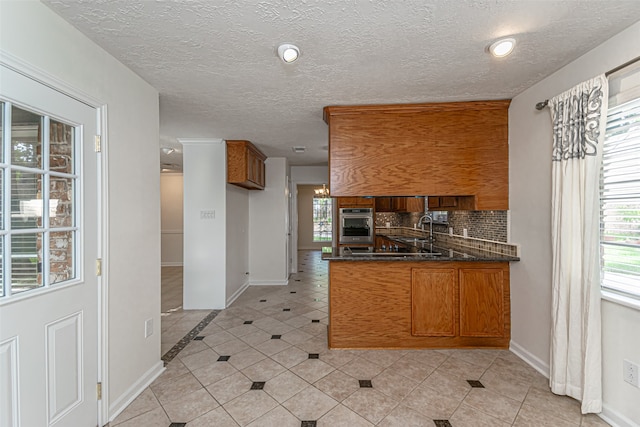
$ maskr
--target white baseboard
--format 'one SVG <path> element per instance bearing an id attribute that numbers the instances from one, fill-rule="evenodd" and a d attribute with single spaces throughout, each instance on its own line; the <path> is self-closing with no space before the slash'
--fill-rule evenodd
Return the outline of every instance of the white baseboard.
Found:
<path id="1" fill-rule="evenodd" d="M 640 427 L 640 425 L 632 420 L 608 407 L 604 402 L 603 404 L 602 412 L 598 416 L 608 423 L 614 427 Z"/>
<path id="2" fill-rule="evenodd" d="M 183 266 L 183 262 L 162 262 L 161 265 L 161 267 L 181 267 Z"/>
<path id="3" fill-rule="evenodd" d="M 285 280 L 264 280 L 250 281 L 250 285 L 253 286 L 284 286 L 288 285 L 289 280 L 287 279 Z"/>
<path id="4" fill-rule="evenodd" d="M 511 341 L 510 346 L 510 351 L 512 352 L 532 367 L 546 378 L 549 378 L 550 372 L 550 366 L 515 342 Z M 638 424 L 621 414 L 610 408 L 607 404 L 603 402 L 603 408 L 601 413 L 597 415 L 613 427 L 640 427 L 640 424 Z"/>
<path id="5" fill-rule="evenodd" d="M 135 382 L 135 383 L 110 405 L 109 410 L 109 422 L 112 422 L 123 410 L 127 408 L 132 401 L 137 397 L 166 369 L 162 360 L 160 360 L 150 369 Z"/>
<path id="6" fill-rule="evenodd" d="M 245 282 L 236 292 L 227 299 L 226 303 L 226 307 L 229 307 L 244 291 L 248 288 L 250 284 L 249 282 Z"/>
<path id="7" fill-rule="evenodd" d="M 510 351 L 515 354 L 532 367 L 546 378 L 549 378 L 550 372 L 550 366 L 545 362 L 540 359 L 536 356 L 531 353 L 523 347 L 511 340 L 510 345 Z"/>

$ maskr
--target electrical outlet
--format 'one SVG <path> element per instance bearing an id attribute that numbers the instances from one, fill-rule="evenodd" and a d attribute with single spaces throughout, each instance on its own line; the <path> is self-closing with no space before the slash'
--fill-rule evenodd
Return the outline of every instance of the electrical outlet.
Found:
<path id="1" fill-rule="evenodd" d="M 630 361 L 625 359 L 623 362 L 623 375 L 624 381 L 636 387 L 639 387 L 639 377 L 638 379 L 639 372 L 639 366 Z"/>
<path id="2" fill-rule="evenodd" d="M 152 318 L 145 320 L 145 338 L 147 338 L 153 334 L 153 320 Z"/>

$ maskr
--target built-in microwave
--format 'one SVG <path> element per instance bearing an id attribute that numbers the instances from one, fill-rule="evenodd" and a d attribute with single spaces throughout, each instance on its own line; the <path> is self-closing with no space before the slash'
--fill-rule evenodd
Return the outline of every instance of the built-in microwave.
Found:
<path id="1" fill-rule="evenodd" d="M 373 244 L 374 240 L 373 209 L 369 208 L 341 208 L 339 211 L 340 224 L 339 231 L 339 244 Z"/>

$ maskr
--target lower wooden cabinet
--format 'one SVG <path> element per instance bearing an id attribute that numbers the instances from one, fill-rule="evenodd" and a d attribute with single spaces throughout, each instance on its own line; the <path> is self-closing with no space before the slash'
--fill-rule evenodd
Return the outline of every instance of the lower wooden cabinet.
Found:
<path id="1" fill-rule="evenodd" d="M 330 261 L 329 272 L 329 347 L 337 348 L 508 348 L 510 339 L 509 262 L 441 261 L 412 262 L 407 261 Z"/>
<path id="2" fill-rule="evenodd" d="M 412 323 L 412 336 L 454 336 L 456 332 L 457 309 L 456 304 L 456 269 L 412 269 L 411 303 Z"/>
<path id="3" fill-rule="evenodd" d="M 477 337 L 503 337 L 505 332 L 504 281 L 504 274 L 502 269 L 496 268 L 485 268 L 481 269 L 459 269 L 460 308 L 460 336 Z"/>
<path id="4" fill-rule="evenodd" d="M 446 336 L 503 338 L 509 323 L 509 310 L 505 309 L 505 297 L 508 304 L 508 277 L 505 282 L 505 267 L 468 268 L 446 269 L 416 268 L 412 269 L 412 336 Z"/>

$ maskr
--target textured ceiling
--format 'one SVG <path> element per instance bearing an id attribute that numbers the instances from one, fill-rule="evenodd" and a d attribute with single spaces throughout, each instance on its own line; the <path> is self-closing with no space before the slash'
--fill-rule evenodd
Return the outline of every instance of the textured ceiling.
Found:
<path id="1" fill-rule="evenodd" d="M 265 1 L 211 0 L 152 1 L 126 0 L 44 0 L 48 6 L 155 87 L 160 93 L 160 145 L 180 147 L 175 138 L 202 137 L 251 140 L 269 156 L 288 157 L 292 165 L 318 165 L 327 163 L 327 126 L 322 120 L 322 108 L 327 105 L 432 102 L 511 98 L 640 19 L 640 0 L 621 1 L 413 0 L 269 0 Z M 519 44 L 509 58 L 495 59 L 486 53 L 487 45 L 500 36 L 514 36 Z M 285 41 L 298 44 L 303 54 L 295 64 L 283 64 L 276 56 L 277 45 Z M 181 164 L 179 152 L 161 157 L 163 162 Z M 305 154 L 294 154 L 292 146 L 307 146 Z"/>

